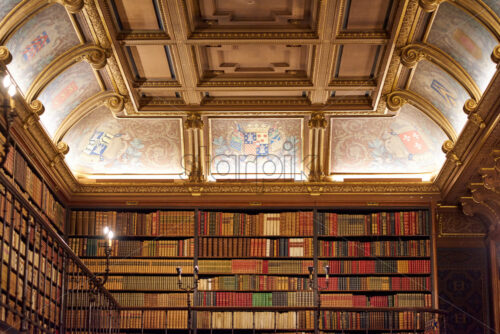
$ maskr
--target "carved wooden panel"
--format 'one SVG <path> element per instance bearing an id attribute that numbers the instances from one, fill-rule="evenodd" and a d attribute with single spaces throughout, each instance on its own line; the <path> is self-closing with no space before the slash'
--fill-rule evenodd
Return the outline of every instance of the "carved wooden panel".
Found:
<path id="1" fill-rule="evenodd" d="M 159 18 L 158 18 L 155 6 L 157 7 L 156 0 L 143 0 L 139 1 L 135 0 L 110 0 L 113 9 L 115 13 L 117 22 L 119 26 L 120 30 L 158 30 L 161 28 Z"/>

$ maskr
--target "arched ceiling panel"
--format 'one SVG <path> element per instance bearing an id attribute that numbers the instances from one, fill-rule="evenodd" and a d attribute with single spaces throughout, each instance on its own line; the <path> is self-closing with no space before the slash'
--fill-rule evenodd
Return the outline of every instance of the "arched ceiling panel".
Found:
<path id="1" fill-rule="evenodd" d="M 45 112 L 40 116 L 41 121 L 51 138 L 53 137 L 64 118 L 77 106 L 101 91 L 101 89 L 91 65 L 85 62 L 79 62 L 63 72 L 48 85 L 42 92 L 38 98 L 45 107 Z"/>
<path id="2" fill-rule="evenodd" d="M 500 1 L 496 0 L 482 0 L 485 4 L 491 8 L 496 14 L 499 19 L 500 17 Z"/>
<path id="3" fill-rule="evenodd" d="M 435 173 L 442 167 L 445 157 L 441 150 L 441 146 L 447 138 L 446 134 L 426 115 L 411 105 L 405 104 L 397 116 L 388 118 L 331 118 L 331 173 L 359 174 L 414 173 Z"/>
<path id="4" fill-rule="evenodd" d="M 29 86 L 40 72 L 54 59 L 68 50 L 81 43 L 75 31 L 67 12 L 64 7 L 56 4 L 45 9 L 35 15 L 15 32 L 6 44 L 13 57 L 12 63 L 8 65 L 9 70 L 15 79 L 21 90 L 25 93 Z"/>
<path id="5" fill-rule="evenodd" d="M 463 106 L 465 102 L 470 96 L 460 84 L 440 67 L 428 61 L 424 60 L 418 63 L 415 73 L 410 86 L 410 89 L 425 98 L 444 114 L 454 128 L 457 134 L 459 134 L 467 120 L 467 116 L 463 111 Z"/>
<path id="6" fill-rule="evenodd" d="M 481 91 L 485 90 L 496 69 L 495 65 L 490 58 L 491 53 L 498 42 L 494 36 L 481 24 L 473 17 L 457 7 L 451 4 L 444 2 L 439 7 L 428 37 L 428 42 L 438 47 L 447 53 L 453 58 L 467 71 L 477 84 Z"/>
<path id="7" fill-rule="evenodd" d="M 4 19 L 7 14 L 19 3 L 22 1 L 20 0 L 2 0 L 2 5 L 0 5 L 0 22 Z"/>
<path id="8" fill-rule="evenodd" d="M 180 176 L 184 174 L 183 164 L 182 129 L 181 119 L 132 119 L 114 118 L 111 112 L 105 107 L 100 107 L 90 113 L 69 130 L 62 140 L 71 148 L 65 159 L 74 174 L 83 174 L 89 176 L 93 174 L 129 174 L 136 175 L 145 174 L 174 175 Z"/>

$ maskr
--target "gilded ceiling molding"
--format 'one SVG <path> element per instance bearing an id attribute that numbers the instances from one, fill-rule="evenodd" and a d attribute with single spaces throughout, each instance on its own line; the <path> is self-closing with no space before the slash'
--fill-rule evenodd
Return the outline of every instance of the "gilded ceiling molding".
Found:
<path id="1" fill-rule="evenodd" d="M 39 122 L 40 117 L 44 112 L 45 110 L 43 104 L 38 100 L 34 100 L 29 104 L 28 109 L 28 117 L 27 117 L 22 121 L 24 130 L 25 129 L 27 129 L 34 125 L 34 124 Z"/>
<path id="2" fill-rule="evenodd" d="M 36 98 L 46 86 L 66 69 L 78 62 L 85 61 L 89 63 L 94 69 L 101 69 L 106 65 L 106 61 L 110 54 L 105 50 L 96 45 L 80 45 L 69 50 L 55 59 L 48 65 L 37 76 L 26 92 L 25 98 L 29 102 Z"/>
<path id="3" fill-rule="evenodd" d="M 189 154 L 185 158 L 185 163 L 190 169 L 188 174 L 189 182 L 198 183 L 205 181 L 205 176 L 203 158 L 204 157 L 203 150 L 203 131 L 204 123 L 199 113 L 189 113 L 184 122 L 184 127 L 188 134 L 189 148 Z M 194 193 L 199 193 L 195 191 Z"/>
<path id="4" fill-rule="evenodd" d="M 10 52 L 7 47 L 3 46 L 0 46 L 0 62 L 4 65 L 8 65 L 12 60 L 12 56 Z"/>
<path id="5" fill-rule="evenodd" d="M 70 129 L 83 118 L 97 107 L 105 105 L 115 114 L 116 114 L 122 111 L 124 107 L 124 97 L 121 96 L 113 92 L 107 91 L 106 92 L 102 92 L 88 99 L 80 104 L 67 115 L 61 123 L 54 135 L 53 140 L 55 143 L 59 142 Z"/>
<path id="6" fill-rule="evenodd" d="M 310 148 L 309 150 L 311 158 L 310 169 L 308 177 L 308 181 L 313 182 L 318 182 L 325 181 L 326 177 L 324 165 L 324 146 L 325 130 L 328 125 L 328 122 L 323 112 L 313 112 L 308 123 Z"/>
<path id="7" fill-rule="evenodd" d="M 410 68 L 414 67 L 422 60 L 427 60 L 432 62 L 440 67 L 457 80 L 477 102 L 479 101 L 482 95 L 480 90 L 476 83 L 468 73 L 462 66 L 446 53 L 439 49 L 428 44 L 418 43 L 414 43 L 406 46 L 401 50 L 401 63 L 405 66 Z"/>
<path id="8" fill-rule="evenodd" d="M 453 143 L 457 141 L 457 135 L 451 124 L 445 116 L 435 107 L 428 100 L 413 92 L 408 90 L 396 90 L 387 95 L 386 98 L 387 108 L 391 111 L 398 112 L 403 105 L 409 103 L 417 108 L 433 120 L 445 133 Z"/>
<path id="9" fill-rule="evenodd" d="M 499 225 L 500 217 L 496 211 L 486 203 L 479 203 L 475 201 L 472 197 L 460 197 L 460 205 L 461 203 L 463 213 L 468 216 L 476 216 L 482 219 L 489 226 L 489 230 L 492 231 L 496 230 L 498 225 Z"/>
<path id="10" fill-rule="evenodd" d="M 379 194 L 384 195 L 388 193 L 395 195 L 415 194 L 422 195 L 439 195 L 439 189 L 431 183 L 412 183 L 391 182 L 377 183 L 355 182 L 338 184 L 334 184 L 330 182 L 319 182 L 313 183 L 305 182 L 301 183 L 281 182 L 251 182 L 247 183 L 229 182 L 205 182 L 202 187 L 198 184 L 193 184 L 186 182 L 185 184 L 173 183 L 145 183 L 141 184 L 137 183 L 124 184 L 119 182 L 107 183 L 103 184 L 81 184 L 76 192 L 79 195 L 87 195 L 91 197 L 96 194 L 129 194 L 134 193 L 136 194 L 165 195 L 177 196 L 182 195 L 189 195 L 194 192 L 200 195 L 267 195 L 274 194 L 283 196 L 290 195 L 311 195 L 312 193 L 323 195 L 334 195 L 365 194 L 370 196 Z"/>
<path id="11" fill-rule="evenodd" d="M 497 64 L 497 68 L 500 67 L 500 44 L 498 44 L 494 49 L 492 52 L 491 57 L 492 61 Z"/>
<path id="12" fill-rule="evenodd" d="M 425 11 L 428 12 L 432 12 L 436 10 L 440 3 L 444 2 L 446 0 L 419 0 L 418 2 L 420 7 Z"/>
<path id="13" fill-rule="evenodd" d="M 313 83 L 308 79 L 270 80 L 218 80 L 216 79 L 206 80 L 203 79 L 199 82 L 198 87 L 258 87 L 312 87 Z"/>
<path id="14" fill-rule="evenodd" d="M 471 16 L 475 17 L 483 23 L 492 33 L 500 42 L 500 21 L 496 18 L 496 14 L 486 5 L 482 1 L 470 0 L 446 0 L 456 5 L 469 12 Z"/>
<path id="15" fill-rule="evenodd" d="M 492 167 L 486 168 L 481 168 L 479 171 L 482 177 L 485 188 L 496 192 L 500 194 L 500 149 L 492 151 L 491 155 L 493 158 L 494 163 Z"/>

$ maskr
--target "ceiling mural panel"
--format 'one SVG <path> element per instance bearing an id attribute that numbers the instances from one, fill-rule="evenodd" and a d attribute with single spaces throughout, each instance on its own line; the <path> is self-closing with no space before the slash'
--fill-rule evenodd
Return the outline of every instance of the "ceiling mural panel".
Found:
<path id="1" fill-rule="evenodd" d="M 428 42 L 438 47 L 447 53 L 459 63 L 471 76 L 474 79 L 481 91 L 485 90 L 496 69 L 495 65 L 490 58 L 491 53 L 498 42 L 490 32 L 474 18 L 454 5 L 447 3 L 442 3 L 439 8 L 428 38 Z"/>
<path id="2" fill-rule="evenodd" d="M 242 118 L 234 119 L 215 119 L 210 119 L 210 174 L 216 178 L 238 178 L 242 179 L 255 178 L 286 179 L 301 179 L 303 152 L 302 132 L 303 122 L 301 118 L 284 118 L 246 119 Z"/>
<path id="3" fill-rule="evenodd" d="M 48 133 L 50 137 L 53 137 L 59 126 L 67 115 L 80 104 L 101 91 L 101 89 L 93 69 L 87 62 L 81 62 L 72 66 L 63 72 L 44 89 L 38 98 L 42 102 L 45 107 L 45 111 L 40 117 L 41 121 Z"/>
<path id="4" fill-rule="evenodd" d="M 405 104 L 397 116 L 389 118 L 331 118 L 331 173 L 347 173 L 358 174 L 379 173 L 384 174 L 389 173 L 435 173 L 440 169 L 445 158 L 441 150 L 441 145 L 447 138 L 444 132 L 429 118 L 423 113 L 411 105 Z"/>
<path id="5" fill-rule="evenodd" d="M 458 135 L 467 120 L 467 116 L 463 111 L 463 106 L 466 100 L 470 97 L 463 87 L 451 76 L 438 66 L 428 61 L 423 60 L 418 64 L 409 89 L 414 91 L 431 102 L 436 108 L 442 112 L 452 125 Z"/>
<path id="6" fill-rule="evenodd" d="M 2 0 L 2 4 L 0 6 L 0 21 L 19 3 L 22 1 L 20 0 Z"/>
<path id="7" fill-rule="evenodd" d="M 489 6 L 496 14 L 500 19 L 500 2 L 497 0 L 482 0 L 485 4 Z"/>
<path id="8" fill-rule="evenodd" d="M 12 61 L 8 66 L 9 70 L 16 81 L 21 90 L 25 93 L 38 74 L 57 57 L 73 47 L 81 43 L 73 27 L 65 8 L 59 5 L 52 5 L 34 16 L 16 31 L 12 37 L 7 41 L 6 45 L 13 57 Z"/>
<path id="9" fill-rule="evenodd" d="M 111 112 L 105 107 L 100 107 L 87 115 L 72 128 L 68 132 L 62 140 L 69 145 L 70 149 L 65 159 L 74 173 L 87 175 L 94 174 L 153 174 L 179 176 L 184 174 L 182 161 L 183 157 L 182 141 L 182 125 L 180 119 L 136 119 L 114 118 Z"/>

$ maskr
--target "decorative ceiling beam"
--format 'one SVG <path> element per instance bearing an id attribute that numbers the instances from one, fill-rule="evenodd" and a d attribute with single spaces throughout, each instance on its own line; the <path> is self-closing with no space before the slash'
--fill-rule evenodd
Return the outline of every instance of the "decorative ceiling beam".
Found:
<path id="1" fill-rule="evenodd" d="M 428 60 L 440 67 L 457 80 L 474 99 L 475 101 L 479 101 L 482 94 L 476 83 L 465 69 L 456 61 L 446 53 L 436 47 L 422 43 L 415 43 L 405 46 L 401 51 L 401 63 L 405 66 L 411 68 L 415 67 L 421 60 Z"/>
<path id="2" fill-rule="evenodd" d="M 417 108 L 425 114 L 439 126 L 453 143 L 457 141 L 457 135 L 453 127 L 447 118 L 443 115 L 444 114 L 426 99 L 412 91 L 406 90 L 396 90 L 386 96 L 387 108 L 394 112 L 398 112 L 404 104 L 409 103 Z"/>
<path id="3" fill-rule="evenodd" d="M 109 53 L 105 50 L 95 45 L 79 45 L 79 46 L 72 48 L 55 59 L 40 72 L 29 87 L 25 95 L 26 100 L 30 102 L 36 98 L 47 85 L 66 69 L 79 62 L 84 61 L 88 62 L 95 70 L 105 67 Z"/>

